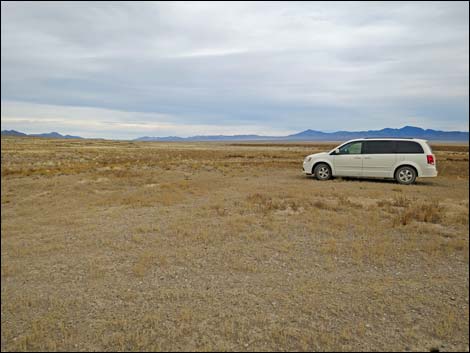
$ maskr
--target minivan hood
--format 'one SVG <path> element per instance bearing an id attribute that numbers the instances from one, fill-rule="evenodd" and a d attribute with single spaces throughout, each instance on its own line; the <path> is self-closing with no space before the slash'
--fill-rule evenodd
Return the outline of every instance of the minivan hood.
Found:
<path id="1" fill-rule="evenodd" d="M 307 158 L 311 157 L 309 158 L 316 158 L 328 155 L 328 152 L 319 152 L 321 153 L 317 153 L 309 155 L 308 154 Z"/>

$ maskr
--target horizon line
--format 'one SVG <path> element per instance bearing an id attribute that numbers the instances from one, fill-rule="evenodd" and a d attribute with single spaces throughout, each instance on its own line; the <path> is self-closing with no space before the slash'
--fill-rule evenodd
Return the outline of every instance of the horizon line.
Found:
<path id="1" fill-rule="evenodd" d="M 178 139 L 185 139 L 211 137 L 225 137 L 229 138 L 234 137 L 250 136 L 264 138 L 286 138 L 292 136 L 298 135 L 302 133 L 311 131 L 323 134 L 330 135 L 341 133 L 362 133 L 360 132 L 369 133 L 382 131 L 386 129 L 397 130 L 402 130 L 406 128 L 414 128 L 422 130 L 424 132 L 429 131 L 447 133 L 469 133 L 469 130 L 440 130 L 424 128 L 410 125 L 406 125 L 399 128 L 384 127 L 380 129 L 366 130 L 340 130 L 329 132 L 318 130 L 314 130 L 309 128 L 298 132 L 286 135 L 261 135 L 252 133 L 228 135 L 220 134 L 214 134 L 202 135 L 202 134 L 183 137 L 176 135 L 154 136 L 156 135 L 144 135 L 133 138 L 117 138 L 95 137 L 84 137 L 69 133 L 63 133 L 56 131 L 33 133 L 25 133 L 25 132 L 13 129 L 5 129 L 1 130 L 2 136 L 6 132 L 14 132 L 26 135 L 25 137 L 43 137 L 33 135 L 39 135 L 58 134 L 64 137 L 70 136 L 70 140 L 74 137 L 82 139 L 90 139 L 113 140 L 133 141 L 146 138 L 153 139 L 169 139 L 173 138 Z"/>

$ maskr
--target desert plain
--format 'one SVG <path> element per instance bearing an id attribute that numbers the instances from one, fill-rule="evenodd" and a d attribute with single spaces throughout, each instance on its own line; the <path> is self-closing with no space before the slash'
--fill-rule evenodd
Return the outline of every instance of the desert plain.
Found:
<path id="1" fill-rule="evenodd" d="M 304 156 L 333 148 L 335 143 L 223 142 L 174 143 L 95 140 L 65 140 L 1 137 L 1 351 L 154 351 L 349 351 L 353 350 L 450 351 L 469 350 L 469 145 L 432 143 L 439 173 L 437 178 L 419 179 L 415 185 L 403 186 L 392 181 L 337 178 L 323 183 L 301 174 Z"/>

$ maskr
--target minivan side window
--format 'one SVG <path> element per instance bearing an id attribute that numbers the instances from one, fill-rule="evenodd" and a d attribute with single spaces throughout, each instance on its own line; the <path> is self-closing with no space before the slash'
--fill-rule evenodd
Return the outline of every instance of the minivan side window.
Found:
<path id="1" fill-rule="evenodd" d="M 379 141 L 365 141 L 364 144 L 362 153 L 365 154 L 394 154 L 395 152 L 395 141 L 377 140 Z"/>
<path id="2" fill-rule="evenodd" d="M 397 152 L 395 153 L 413 154 L 424 153 L 424 151 L 421 145 L 415 142 L 409 141 L 396 141 L 397 145 Z"/>
<path id="3" fill-rule="evenodd" d="M 349 154 L 361 154 L 362 144 L 362 142 L 353 142 L 348 144 L 347 144 L 339 148 L 339 153 L 340 155 Z"/>

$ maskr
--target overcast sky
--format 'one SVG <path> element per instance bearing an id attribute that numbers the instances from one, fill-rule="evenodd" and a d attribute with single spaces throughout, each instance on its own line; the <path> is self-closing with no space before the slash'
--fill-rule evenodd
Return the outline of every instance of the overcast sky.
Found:
<path id="1" fill-rule="evenodd" d="M 376 129 L 408 125 L 447 130 L 469 130 L 469 2 L 330 3 L 314 2 L 239 3 L 59 2 L 3 2 L 1 6 L 1 129 L 14 129 L 29 133 L 57 131 L 86 137 L 129 138 L 153 136 L 212 134 L 246 134 L 283 135 L 309 129 L 327 131 Z"/>

